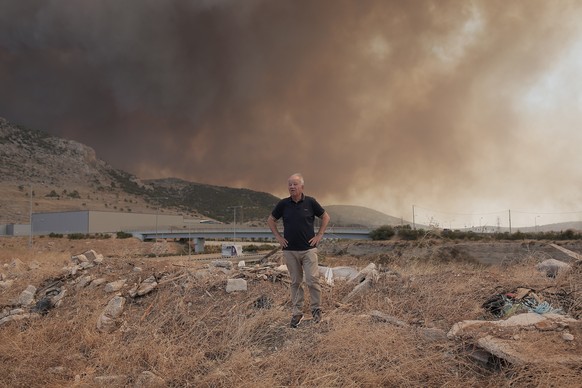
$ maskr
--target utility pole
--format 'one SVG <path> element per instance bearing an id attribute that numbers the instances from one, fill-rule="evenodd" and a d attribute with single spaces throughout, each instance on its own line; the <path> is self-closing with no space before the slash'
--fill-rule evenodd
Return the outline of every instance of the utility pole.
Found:
<path id="1" fill-rule="evenodd" d="M 242 212 L 243 206 L 241 205 L 236 205 L 238 206 L 234 206 L 228 207 L 233 209 L 233 241 L 237 240 L 236 239 L 236 210 L 237 208 L 241 208 L 241 214 Z"/>
<path id="2" fill-rule="evenodd" d="M 512 233 L 511 218 L 511 210 L 507 211 L 509 212 L 509 231 L 510 235 Z"/>
<path id="3" fill-rule="evenodd" d="M 412 205 L 412 213 L 413 225 L 413 229 L 416 230 L 415 221 L 415 205 Z"/>

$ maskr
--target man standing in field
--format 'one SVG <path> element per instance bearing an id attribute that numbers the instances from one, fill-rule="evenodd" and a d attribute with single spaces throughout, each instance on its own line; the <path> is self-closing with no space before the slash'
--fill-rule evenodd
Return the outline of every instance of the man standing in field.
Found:
<path id="1" fill-rule="evenodd" d="M 301 174 L 297 173 L 290 176 L 288 180 L 288 188 L 290 196 L 279 201 L 268 218 L 267 223 L 283 250 L 285 261 L 291 277 L 292 318 L 290 324 L 291 328 L 296 328 L 303 318 L 304 291 L 302 286 L 302 282 L 305 274 L 305 281 L 309 290 L 311 311 L 314 323 L 318 323 L 321 319 L 321 288 L 319 282 L 319 275 L 317 249 L 317 244 L 321 241 L 330 219 L 328 214 L 315 198 L 303 195 L 304 180 Z M 314 231 L 314 220 L 316 216 L 320 218 L 322 222 L 317 234 Z M 284 236 L 280 234 L 277 228 L 277 220 L 283 218 Z"/>

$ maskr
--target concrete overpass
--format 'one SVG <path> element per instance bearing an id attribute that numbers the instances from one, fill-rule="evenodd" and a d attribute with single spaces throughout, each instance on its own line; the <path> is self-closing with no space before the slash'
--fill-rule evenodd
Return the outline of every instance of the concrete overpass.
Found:
<path id="1" fill-rule="evenodd" d="M 249 240 L 254 239 L 275 239 L 269 228 L 251 227 L 240 228 L 226 227 L 214 227 L 212 228 L 200 228 L 165 230 L 153 230 L 133 231 L 132 235 L 142 240 L 169 239 L 186 239 L 196 241 L 197 251 L 200 243 L 203 248 L 204 240 L 209 239 Z M 332 227 L 327 229 L 323 239 L 354 239 L 363 240 L 370 239 L 369 234 L 371 229 L 361 228 Z"/>

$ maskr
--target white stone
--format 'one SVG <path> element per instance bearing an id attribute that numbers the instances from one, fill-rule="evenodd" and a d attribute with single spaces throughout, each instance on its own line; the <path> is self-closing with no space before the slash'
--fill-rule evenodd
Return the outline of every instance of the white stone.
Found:
<path id="1" fill-rule="evenodd" d="M 124 307 L 126 302 L 126 298 L 119 296 L 114 296 L 108 303 L 108 304 L 102 313 L 111 318 L 118 318 L 123 312 Z"/>
<path id="2" fill-rule="evenodd" d="M 87 257 L 83 254 L 79 254 L 79 255 L 72 256 L 71 259 L 74 263 L 79 264 L 83 262 L 87 262 L 89 261 Z"/>
<path id="3" fill-rule="evenodd" d="M 90 284 L 93 279 L 93 276 L 89 275 L 81 277 L 76 285 L 76 289 L 79 290 L 85 287 Z"/>
<path id="4" fill-rule="evenodd" d="M 120 296 L 115 296 L 110 300 L 102 313 L 98 319 L 97 324 L 97 329 L 103 332 L 112 333 L 117 327 L 117 318 L 119 318 L 123 312 L 126 300 Z"/>
<path id="5" fill-rule="evenodd" d="M 232 262 L 227 260 L 215 260 L 210 263 L 212 266 L 217 267 L 230 269 L 232 266 Z"/>
<path id="6" fill-rule="evenodd" d="M 512 316 L 507 319 L 503 321 L 498 321 L 495 323 L 499 326 L 503 327 L 524 326 L 531 326 L 547 319 L 544 316 L 536 313 L 523 313 L 525 314 L 520 314 Z"/>
<path id="7" fill-rule="evenodd" d="M 97 254 L 94 250 L 85 251 L 83 255 L 87 258 L 86 259 L 92 262 L 94 262 L 97 258 Z"/>
<path id="8" fill-rule="evenodd" d="M 126 283 L 127 279 L 122 279 L 117 281 L 116 281 L 106 284 L 105 288 L 105 292 L 109 293 L 119 291 Z"/>
<path id="9" fill-rule="evenodd" d="M 558 273 L 562 273 L 571 270 L 571 265 L 567 263 L 554 259 L 548 259 L 536 265 L 536 268 L 540 271 L 545 272 L 547 276 L 554 277 L 558 275 Z"/>
<path id="10" fill-rule="evenodd" d="M 150 277 L 144 280 L 139 286 L 136 292 L 136 295 L 141 296 L 142 296 L 150 292 L 156 288 L 157 288 L 158 284 L 154 276 L 150 276 Z"/>
<path id="11" fill-rule="evenodd" d="M 4 281 L 0 281 L 0 288 L 10 288 L 13 284 L 14 281 L 12 280 L 6 280 Z"/>
<path id="12" fill-rule="evenodd" d="M 239 291 L 247 291 L 247 281 L 244 279 L 228 279 L 227 282 L 226 288 L 226 292 L 229 293 Z"/>
<path id="13" fill-rule="evenodd" d="M 566 341 L 573 341 L 575 336 L 570 333 L 565 332 L 562 334 L 562 338 Z"/>
<path id="14" fill-rule="evenodd" d="M 32 285 L 29 285 L 20 295 L 18 299 L 18 303 L 23 306 L 28 306 L 34 303 L 34 299 L 37 289 L 37 288 Z"/>

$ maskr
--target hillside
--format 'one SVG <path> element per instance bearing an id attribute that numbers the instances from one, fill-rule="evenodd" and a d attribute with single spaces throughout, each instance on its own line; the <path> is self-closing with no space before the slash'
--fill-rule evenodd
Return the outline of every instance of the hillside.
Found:
<path id="1" fill-rule="evenodd" d="M 0 117 L 0 205 L 1 223 L 28 223 L 30 212 L 85 210 L 105 210 L 110 211 L 179 214 L 189 217 L 209 218 L 230 223 L 233 217 L 233 206 L 242 206 L 242 211 L 237 207 L 239 217 L 244 217 L 244 221 L 264 220 L 278 199 L 270 194 L 251 190 L 215 186 L 189 182 L 177 179 L 163 179 L 143 181 L 127 172 L 114 168 L 98 158 L 93 149 L 80 143 L 49 135 L 41 131 L 18 126 Z"/>
<path id="2" fill-rule="evenodd" d="M 267 217 L 279 198 L 268 193 L 242 188 L 234 188 L 201 184 L 174 178 L 143 180 L 122 170 L 114 168 L 98 157 L 93 149 L 81 143 L 53 136 L 41 131 L 18 126 L 0 117 L 0 223 L 28 223 L 30 211 L 40 212 L 84 210 L 177 214 L 195 218 L 208 218 L 228 223 L 233 221 L 235 209 L 238 223 L 249 225 L 264 225 Z M 398 224 L 400 220 L 364 207 L 338 206 L 326 206 L 333 218 L 334 226 Z"/>
<path id="3" fill-rule="evenodd" d="M 393 226 L 407 224 L 407 221 L 400 219 L 372 209 L 360 206 L 342 205 L 329 205 L 324 207 L 330 215 L 333 224 L 337 225 L 348 226 L 379 227 L 377 226 L 388 225 Z"/>

